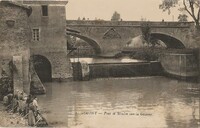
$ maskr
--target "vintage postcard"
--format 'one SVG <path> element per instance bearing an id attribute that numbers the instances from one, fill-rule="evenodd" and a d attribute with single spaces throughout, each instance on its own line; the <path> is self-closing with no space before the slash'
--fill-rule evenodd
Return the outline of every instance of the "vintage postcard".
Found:
<path id="1" fill-rule="evenodd" d="M 0 0 L 0 127 L 56 127 L 79 128 L 199 128 L 200 124 L 200 0 Z"/>

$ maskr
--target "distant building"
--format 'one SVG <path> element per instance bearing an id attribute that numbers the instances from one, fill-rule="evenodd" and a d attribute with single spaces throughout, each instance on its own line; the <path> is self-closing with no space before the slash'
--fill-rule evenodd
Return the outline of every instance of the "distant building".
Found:
<path id="1" fill-rule="evenodd" d="M 34 61 L 39 61 L 39 63 L 43 63 L 42 65 L 38 66 L 38 68 L 40 68 L 37 72 L 42 81 L 51 81 L 51 79 L 66 78 L 67 76 L 67 59 L 66 55 L 67 49 L 67 43 L 65 35 L 66 23 L 66 12 L 65 8 L 68 1 L 66 0 L 57 1 L 57 0 L 46 1 L 40 0 L 34 1 L 36 0 L 31 0 L 27 1 L 23 1 L 23 4 L 28 5 L 32 7 L 32 13 L 30 17 L 29 18 L 29 22 L 31 29 L 32 33 L 31 44 L 30 43 L 31 53 L 32 57 L 35 58 Z M 37 66 L 36 69 L 37 70 Z"/>

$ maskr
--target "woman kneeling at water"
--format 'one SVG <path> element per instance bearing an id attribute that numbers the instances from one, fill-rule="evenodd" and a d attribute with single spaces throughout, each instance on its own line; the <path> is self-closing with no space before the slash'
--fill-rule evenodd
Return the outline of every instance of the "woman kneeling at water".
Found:
<path id="1" fill-rule="evenodd" d="M 28 108 L 28 125 L 31 126 L 35 126 L 36 121 L 34 111 L 35 109 L 33 104 L 33 100 L 30 94 L 27 100 Z"/>

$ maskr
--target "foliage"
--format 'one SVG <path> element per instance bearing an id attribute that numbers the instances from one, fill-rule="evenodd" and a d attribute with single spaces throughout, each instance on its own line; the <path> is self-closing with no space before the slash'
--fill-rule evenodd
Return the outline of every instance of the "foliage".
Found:
<path id="1" fill-rule="evenodd" d="M 187 18 L 189 17 L 185 14 L 179 14 L 178 19 L 179 22 L 187 22 L 189 20 Z"/>
<path id="2" fill-rule="evenodd" d="M 1 71 L 0 86 L 0 100 L 1 100 L 4 98 L 2 97 L 8 94 L 8 93 L 13 92 L 13 71 L 17 70 L 16 69 L 15 64 L 14 66 L 11 60 L 9 63 L 5 63 L 8 64 L 9 68 L 9 70 L 6 70 L 2 68 Z"/>
<path id="3" fill-rule="evenodd" d="M 121 18 L 120 14 L 116 11 L 115 11 L 112 16 L 111 21 L 120 21 L 121 19 Z"/>
<path id="4" fill-rule="evenodd" d="M 158 60 L 160 51 L 162 50 L 158 49 L 160 50 L 156 50 L 155 48 L 136 48 L 126 53 L 122 52 L 121 52 L 115 55 L 115 58 L 119 58 L 128 57 L 133 59 L 144 60 L 149 61 L 153 61 Z"/>
<path id="5" fill-rule="evenodd" d="M 13 90 L 13 83 L 12 79 L 6 76 L 4 78 L 3 76 L 0 80 L 0 100 L 1 100 L 4 98 L 2 97 L 6 95 Z"/>
<path id="6" fill-rule="evenodd" d="M 160 56 L 165 53 L 182 54 L 191 54 L 191 53 L 196 55 L 197 57 L 198 55 L 198 50 L 199 52 L 198 48 L 196 49 L 170 49 L 154 48 L 150 48 L 144 47 L 146 48 L 135 48 L 129 51 L 127 51 L 121 52 L 115 55 L 115 58 L 119 58 L 128 57 L 134 59 L 150 61 L 154 61 L 159 60 Z"/>
<path id="7" fill-rule="evenodd" d="M 191 16 L 195 23 L 197 28 L 200 28 L 200 0 L 164 0 L 161 2 L 163 3 L 159 5 L 159 8 L 163 10 L 164 11 L 168 11 L 169 15 L 171 13 L 170 10 L 170 8 L 175 7 L 178 5 L 182 5 L 183 7 L 178 9 L 181 11 L 185 11 Z"/>
<path id="8" fill-rule="evenodd" d="M 137 50 L 137 51 L 132 53 L 130 56 L 131 58 L 136 59 L 142 60 L 153 61 L 158 60 L 159 55 L 157 54 L 158 53 L 153 50 L 155 49 L 147 48 L 145 49 L 144 47 L 143 49 Z"/>
<path id="9" fill-rule="evenodd" d="M 145 41 L 142 43 L 147 43 L 149 47 L 149 45 L 151 36 L 151 29 L 149 24 L 147 23 L 149 22 L 142 22 L 141 24 L 141 28 L 142 36 Z"/>
<path id="10" fill-rule="evenodd" d="M 151 34 L 151 28 L 148 22 L 142 22 L 141 24 L 141 28 L 142 36 L 144 40 L 143 44 L 144 43 L 148 43 L 146 44 L 150 47 L 151 45 L 151 47 L 155 47 L 156 44 L 159 44 L 158 40 L 152 37 Z"/>
<path id="11" fill-rule="evenodd" d="M 144 22 L 147 21 L 147 18 L 141 17 L 140 21 Z"/>
<path id="12" fill-rule="evenodd" d="M 176 7 L 176 5 L 177 5 L 179 0 L 164 0 L 161 2 L 163 3 L 159 5 L 159 8 L 163 10 L 164 11 L 168 11 L 168 15 L 169 14 L 171 13 L 170 8 L 172 7 Z"/>

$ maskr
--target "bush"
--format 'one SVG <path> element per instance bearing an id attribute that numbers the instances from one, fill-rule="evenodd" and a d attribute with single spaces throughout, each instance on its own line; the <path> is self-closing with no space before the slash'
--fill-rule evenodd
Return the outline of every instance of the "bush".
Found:
<path id="1" fill-rule="evenodd" d="M 143 60 L 150 61 L 155 61 L 159 59 L 160 55 L 165 54 L 163 53 L 167 53 L 184 54 L 195 54 L 197 58 L 198 54 L 198 49 L 172 49 L 158 48 L 148 47 L 150 48 L 146 47 L 145 47 L 143 48 L 133 48 L 119 53 L 115 55 L 115 58 L 127 57 L 127 56 L 133 59 Z"/>
<path id="2" fill-rule="evenodd" d="M 2 77 L 0 80 L 0 100 L 3 100 L 3 96 L 4 96 L 13 91 L 13 81 L 8 77 Z"/>
<path id="3" fill-rule="evenodd" d="M 159 56 L 159 53 L 158 53 L 152 49 L 148 48 L 150 49 L 139 49 L 135 51 L 130 54 L 130 58 L 135 59 L 144 60 L 149 61 L 153 61 L 158 60 Z"/>

